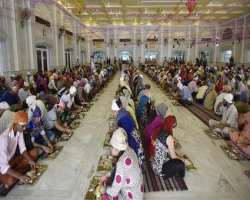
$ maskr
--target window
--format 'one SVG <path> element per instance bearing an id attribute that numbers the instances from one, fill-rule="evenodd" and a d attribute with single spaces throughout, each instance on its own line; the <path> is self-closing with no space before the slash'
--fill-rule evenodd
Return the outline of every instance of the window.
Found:
<path id="1" fill-rule="evenodd" d="M 145 59 L 150 59 L 151 60 L 156 59 L 156 61 L 159 57 L 159 52 L 145 52 Z"/>
<path id="2" fill-rule="evenodd" d="M 183 50 L 175 50 L 177 51 L 173 51 L 172 56 L 174 58 L 180 60 L 185 60 L 185 51 Z"/>
<path id="3" fill-rule="evenodd" d="M 248 49 L 246 53 L 246 63 L 250 63 L 250 49 Z"/>
<path id="4" fill-rule="evenodd" d="M 37 65 L 38 71 L 40 71 L 44 72 L 48 71 L 49 65 L 49 52 L 47 47 L 41 46 L 37 46 L 36 50 L 37 54 Z"/>
<path id="5" fill-rule="evenodd" d="M 94 63 L 98 63 L 97 62 L 99 63 L 101 62 L 105 59 L 105 55 L 103 51 L 97 51 L 93 53 L 93 54 Z"/>
<path id="6" fill-rule="evenodd" d="M 232 55 L 232 50 L 227 50 L 223 52 L 222 55 L 222 61 L 226 63 L 229 63 L 230 61 L 230 59 Z"/>
<path id="7" fill-rule="evenodd" d="M 131 56 L 131 53 L 128 51 L 121 51 L 119 55 L 119 58 L 123 61 L 129 61 Z"/>
<path id="8" fill-rule="evenodd" d="M 4 60 L 5 56 L 5 43 L 6 45 L 5 41 L 0 41 L 0 74 L 3 74 L 4 68 L 6 67 L 5 65 L 6 63 L 5 62 L 5 58 Z"/>
<path id="9" fill-rule="evenodd" d="M 65 59 L 66 67 L 69 67 L 70 69 L 71 65 L 71 61 L 72 55 L 71 57 L 72 52 L 71 54 L 72 51 L 68 49 L 65 51 Z"/>

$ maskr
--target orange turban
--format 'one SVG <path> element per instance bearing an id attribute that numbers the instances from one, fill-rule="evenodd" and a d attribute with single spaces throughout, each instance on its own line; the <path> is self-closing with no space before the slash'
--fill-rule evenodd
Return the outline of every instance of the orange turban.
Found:
<path id="1" fill-rule="evenodd" d="M 28 122 L 28 114 L 25 112 L 19 111 L 15 113 L 14 119 L 14 123 L 19 124 L 27 124 Z"/>

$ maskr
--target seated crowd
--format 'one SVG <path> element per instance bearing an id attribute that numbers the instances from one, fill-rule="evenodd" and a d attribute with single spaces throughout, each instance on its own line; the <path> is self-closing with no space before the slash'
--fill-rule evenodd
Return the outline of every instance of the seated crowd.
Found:
<path id="1" fill-rule="evenodd" d="M 115 71 L 115 67 L 108 65 L 101 65 L 93 70 L 86 66 L 77 66 L 72 69 L 65 68 L 64 70 L 59 70 L 55 69 L 48 72 L 38 72 L 33 75 L 28 72 L 26 77 L 20 74 L 11 76 L 10 79 L 4 77 L 0 77 L 0 196 L 5 195 L 10 191 L 18 181 L 21 183 L 28 183 L 30 179 L 26 174 L 28 170 L 36 167 L 36 161 L 46 157 L 55 150 L 55 145 L 60 141 L 67 141 L 73 133 L 71 125 L 72 121 L 76 119 L 78 114 L 89 106 L 90 102 L 97 93 L 103 88 L 105 84 Z"/>
<path id="2" fill-rule="evenodd" d="M 152 169 L 156 176 L 161 176 L 166 179 L 175 176 L 183 178 L 185 175 L 185 167 L 191 164 L 189 160 L 178 157 L 175 150 L 175 144 L 173 135 L 174 129 L 177 125 L 177 121 L 175 116 L 168 114 L 168 107 L 165 103 L 155 104 L 150 94 L 150 85 L 144 83 L 143 77 L 137 69 L 129 65 L 121 74 L 119 87 L 116 93 L 116 97 L 112 102 L 111 107 L 115 123 L 113 128 L 110 142 L 112 149 L 111 153 L 115 161 L 111 176 L 105 176 L 101 178 L 101 182 L 105 187 L 104 193 L 102 199 L 143 199 L 144 186 L 143 181 L 143 173 L 146 165 Z"/>
<path id="3" fill-rule="evenodd" d="M 205 112 L 216 116 L 221 120 L 210 119 L 208 122 L 209 126 L 214 133 L 218 134 L 222 137 L 234 143 L 239 149 L 243 153 L 250 157 L 250 112 L 249 108 L 250 98 L 250 69 L 246 67 L 226 64 L 227 65 L 221 67 L 215 66 L 204 66 L 197 64 L 193 64 L 178 62 L 175 60 L 170 60 L 172 61 L 165 62 L 163 66 L 158 65 L 156 61 L 150 61 L 144 65 L 141 65 L 141 69 L 152 78 L 155 82 L 159 83 L 162 89 L 171 95 L 182 104 L 186 106 L 191 105 L 197 105 L 202 108 Z"/>

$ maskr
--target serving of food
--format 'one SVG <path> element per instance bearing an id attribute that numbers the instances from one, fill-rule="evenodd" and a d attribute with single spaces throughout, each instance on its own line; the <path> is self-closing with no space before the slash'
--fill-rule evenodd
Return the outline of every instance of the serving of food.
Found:
<path id="1" fill-rule="evenodd" d="M 38 182 L 39 179 L 44 173 L 47 169 L 48 167 L 48 165 L 37 164 L 35 169 L 33 169 L 25 174 L 29 177 L 31 178 L 24 184 L 33 185 Z"/>
<path id="2" fill-rule="evenodd" d="M 63 146 L 56 146 L 53 151 L 53 152 L 48 155 L 47 159 L 53 160 L 59 155 L 63 148 Z"/>

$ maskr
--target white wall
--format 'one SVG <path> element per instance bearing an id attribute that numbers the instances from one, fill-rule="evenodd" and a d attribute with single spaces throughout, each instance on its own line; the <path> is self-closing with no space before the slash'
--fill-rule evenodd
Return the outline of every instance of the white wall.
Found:
<path id="1" fill-rule="evenodd" d="M 72 65 L 78 58 L 80 62 L 81 52 L 84 52 L 84 62 L 90 63 L 90 55 L 95 51 L 103 51 L 113 59 L 115 55 L 119 56 L 119 51 L 129 51 L 133 56 L 135 63 L 148 51 L 159 52 L 160 61 L 163 61 L 164 57 L 172 56 L 174 51 L 178 50 L 185 51 L 185 57 L 189 56 L 189 61 L 195 61 L 195 52 L 206 51 L 210 51 L 210 58 L 208 62 L 215 62 L 220 63 L 223 61 L 221 57 L 222 52 L 228 49 L 233 51 L 234 58 L 236 63 L 246 63 L 250 61 L 250 52 L 250 39 L 243 40 L 232 43 L 233 39 L 227 41 L 221 40 L 218 47 L 215 47 L 215 40 L 208 44 L 199 43 L 201 38 L 208 35 L 215 38 L 215 26 L 203 24 L 194 26 L 189 24 L 181 26 L 174 25 L 162 26 L 115 26 L 97 27 L 93 28 L 84 26 L 80 24 L 79 20 L 64 10 L 58 4 L 49 4 L 37 3 L 36 5 L 30 4 L 30 0 L 0 0 L 0 40 L 1 46 L 0 69 L 0 73 L 8 74 L 19 71 L 23 72 L 37 70 L 36 46 L 39 45 L 47 46 L 50 51 L 50 68 L 61 67 L 65 65 L 65 49 L 72 49 Z M 228 21 L 230 27 L 239 32 L 238 27 L 244 24 L 248 27 L 250 26 L 250 16 Z M 154 48 L 145 48 L 146 39 L 154 34 L 159 39 Z M 25 8 L 31 8 L 32 14 L 30 18 L 26 20 L 23 26 L 21 24 L 21 11 Z M 173 40 L 180 32 L 186 40 L 180 47 L 176 45 L 173 49 Z M 96 49 L 92 43 L 92 39 L 105 39 L 104 46 L 100 49 Z M 34 21 L 36 15 L 50 22 L 51 26 L 47 27 Z M 63 34 L 59 37 L 59 28 L 63 27 L 74 34 L 69 37 Z M 120 44 L 119 39 L 132 39 L 128 45 L 124 46 Z M 221 37 L 222 31 L 229 25 L 225 24 L 219 25 L 219 36 Z M 192 41 L 197 41 L 197 46 L 193 44 L 191 48 L 188 48 L 188 44 Z M 78 35 L 84 37 L 86 41 L 78 40 Z M 113 39 L 114 43 L 112 47 L 109 40 Z M 245 30 L 245 34 L 249 34 L 249 30 Z M 168 43 L 163 43 L 166 38 Z M 139 39 L 141 44 L 136 44 Z M 215 56 L 215 49 L 217 50 Z"/>

